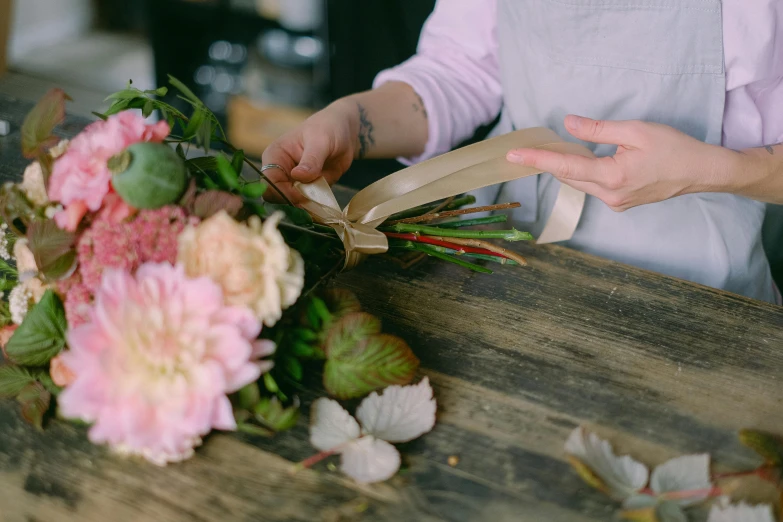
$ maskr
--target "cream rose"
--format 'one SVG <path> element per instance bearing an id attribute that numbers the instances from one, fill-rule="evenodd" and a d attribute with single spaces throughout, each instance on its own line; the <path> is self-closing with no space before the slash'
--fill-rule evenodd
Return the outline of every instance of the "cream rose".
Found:
<path id="1" fill-rule="evenodd" d="M 280 319 L 283 310 L 292 305 L 300 295 L 304 284 L 304 263 L 299 253 L 289 247 L 276 227 L 283 214 L 277 213 L 267 218 L 265 222 L 254 216 L 249 219 L 247 224 L 238 223 L 222 210 L 198 225 L 187 227 L 179 236 L 178 260 L 184 267 L 186 274 L 191 277 L 207 276 L 222 287 L 227 305 L 246 306 L 267 326 L 272 326 Z"/>

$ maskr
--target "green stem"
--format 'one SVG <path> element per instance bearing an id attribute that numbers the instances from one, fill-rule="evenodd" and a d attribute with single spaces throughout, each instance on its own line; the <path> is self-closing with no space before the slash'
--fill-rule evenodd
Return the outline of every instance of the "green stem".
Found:
<path id="1" fill-rule="evenodd" d="M 397 224 L 382 230 L 384 231 L 403 233 L 417 233 L 423 235 L 442 237 L 450 237 L 474 239 L 502 239 L 508 241 L 533 240 L 532 234 L 526 232 L 522 232 L 515 229 L 507 230 L 456 230 L 444 229 L 432 226 L 409 224 Z"/>
<path id="2" fill-rule="evenodd" d="M 460 252 L 456 250 L 436 245 L 427 245 L 431 248 L 441 253 L 477 259 L 510 265 L 520 265 L 516 261 L 503 257 L 476 253 Z M 414 251 L 422 251 L 418 248 L 416 248 L 415 243 L 410 241 L 394 242 L 394 240 L 390 240 L 390 247 Z"/>
<path id="3" fill-rule="evenodd" d="M 392 221 L 422 215 L 438 207 L 439 203 L 434 203 L 417 207 L 394 214 L 387 219 L 387 221 Z M 476 200 L 474 196 L 466 195 L 455 199 L 443 208 L 442 211 L 455 209 L 467 205 L 475 203 Z"/>
<path id="4" fill-rule="evenodd" d="M 457 258 L 440 252 L 435 248 L 430 245 L 412 243 L 413 247 L 412 250 L 417 250 L 425 253 L 428 255 L 450 262 L 477 272 L 492 274 L 493 271 L 484 267 Z"/>
<path id="5" fill-rule="evenodd" d="M 507 216 L 503 214 L 499 215 L 480 218 L 461 220 L 457 220 L 433 225 L 439 228 L 445 228 L 449 229 L 454 228 L 458 228 L 504 222 L 507 222 Z"/>

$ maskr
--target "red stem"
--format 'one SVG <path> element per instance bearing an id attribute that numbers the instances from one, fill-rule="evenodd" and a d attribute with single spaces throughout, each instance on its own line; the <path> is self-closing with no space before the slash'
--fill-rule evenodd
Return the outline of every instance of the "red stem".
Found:
<path id="1" fill-rule="evenodd" d="M 660 496 L 667 499 L 687 499 L 691 497 L 704 495 L 709 496 L 719 496 L 723 494 L 722 490 L 716 486 L 711 488 L 692 490 L 677 491 L 664 493 Z"/>
<path id="2" fill-rule="evenodd" d="M 388 237 L 435 245 L 440 246 L 458 251 L 462 251 L 468 253 L 474 253 L 494 256 L 509 259 L 509 258 L 501 254 L 485 249 L 460 245 L 445 241 L 437 240 L 427 236 L 424 236 L 411 233 L 399 233 L 383 232 Z"/>
<path id="3" fill-rule="evenodd" d="M 725 473 L 721 474 L 717 474 L 713 476 L 713 480 L 715 481 L 727 478 L 750 476 L 756 475 L 762 478 L 765 478 L 765 472 L 777 469 L 777 466 L 762 466 L 753 470 L 736 472 Z"/>
<path id="4" fill-rule="evenodd" d="M 311 456 L 295 465 L 292 471 L 295 473 L 305 468 L 309 468 L 328 457 L 336 453 L 338 449 L 328 451 L 324 451 Z"/>

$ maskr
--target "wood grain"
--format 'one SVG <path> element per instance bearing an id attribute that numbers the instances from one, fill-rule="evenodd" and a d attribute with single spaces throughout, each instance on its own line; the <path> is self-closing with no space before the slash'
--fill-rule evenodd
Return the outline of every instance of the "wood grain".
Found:
<path id="1" fill-rule="evenodd" d="M 683 453 L 711 452 L 715 471 L 748 469 L 759 464 L 759 458 L 738 443 L 735 433 L 744 426 L 783 433 L 783 312 L 781 308 L 553 246 L 515 246 L 529 261 L 529 267 L 503 267 L 489 277 L 431 261 L 406 270 L 376 257 L 333 282 L 356 293 L 368 311 L 381 317 L 386 331 L 404 337 L 422 361 L 421 375 L 430 377 L 439 403 L 438 423 L 432 433 L 400 447 L 406 469 L 387 483 L 360 488 L 321 462 L 316 468 L 290 476 L 290 464 L 311 455 L 305 414 L 294 429 L 274 439 L 222 434 L 211 436 L 191 461 L 161 469 L 141 462 L 123 460 L 87 443 L 85 430 L 57 421 L 41 434 L 21 421 L 13 401 L 0 402 L 0 522 L 118 520 L 367 521 L 610 521 L 617 505 L 582 483 L 564 459 L 563 444 L 570 430 L 583 423 L 609 438 L 620 452 L 628 452 L 651 466 Z M 0 138 L 0 179 L 16 179 L 25 163 Z M 752 499 L 770 502 L 771 491 L 753 486 Z M 23 113 L 0 98 L 0 115 Z M 72 118 L 64 132 L 76 131 L 85 121 Z M 449 466 L 449 457 L 458 457 L 457 466 Z M 351 193 L 338 189 L 341 201 Z M 704 508 L 693 519 L 704 520 Z"/>
<path id="2" fill-rule="evenodd" d="M 0 0 L 0 77 L 6 72 L 9 45 L 10 41 L 10 32 L 12 20 L 12 0 Z"/>

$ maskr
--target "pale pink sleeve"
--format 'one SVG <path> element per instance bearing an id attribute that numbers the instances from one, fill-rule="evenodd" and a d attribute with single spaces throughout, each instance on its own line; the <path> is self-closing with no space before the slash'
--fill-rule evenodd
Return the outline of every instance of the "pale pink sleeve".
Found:
<path id="1" fill-rule="evenodd" d="M 473 135 L 477 128 L 492 121 L 500 111 L 502 100 L 496 36 L 496 0 L 438 0 L 434 10 L 423 27 L 416 55 L 400 65 L 382 72 L 375 78 L 374 87 L 390 81 L 400 81 L 410 84 L 421 98 L 428 115 L 429 137 L 424 153 L 416 158 L 398 158 L 405 164 L 416 163 L 446 152 Z"/>
<path id="2" fill-rule="evenodd" d="M 723 144 L 728 148 L 741 149 L 779 143 L 783 142 L 783 2 L 779 0 L 756 0 L 750 9 L 745 0 L 727 0 L 723 3 L 724 15 L 724 39 L 727 91 L 724 124 Z"/>

